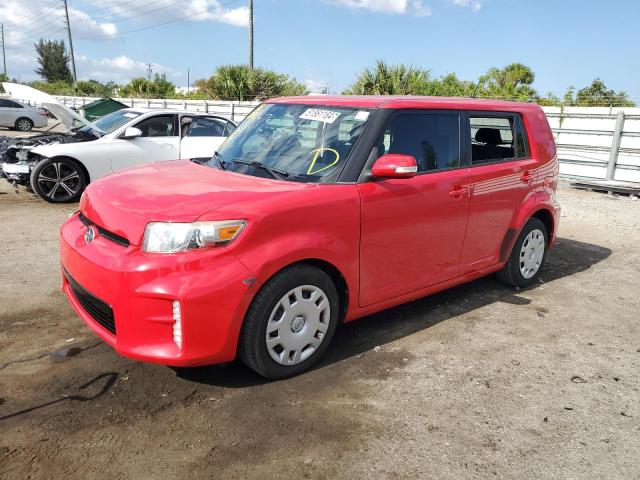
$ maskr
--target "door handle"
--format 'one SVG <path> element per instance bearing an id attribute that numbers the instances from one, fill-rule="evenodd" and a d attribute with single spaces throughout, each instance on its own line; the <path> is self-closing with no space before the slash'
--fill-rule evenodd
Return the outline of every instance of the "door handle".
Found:
<path id="1" fill-rule="evenodd" d="M 520 181 L 526 184 L 528 184 L 533 178 L 533 176 L 529 171 L 525 171 L 520 177 Z"/>
<path id="2" fill-rule="evenodd" d="M 455 186 L 454 189 L 449 192 L 449 196 L 450 196 L 455 199 L 458 200 L 465 196 L 469 194 L 470 190 L 468 186 L 464 185 L 465 186 Z"/>

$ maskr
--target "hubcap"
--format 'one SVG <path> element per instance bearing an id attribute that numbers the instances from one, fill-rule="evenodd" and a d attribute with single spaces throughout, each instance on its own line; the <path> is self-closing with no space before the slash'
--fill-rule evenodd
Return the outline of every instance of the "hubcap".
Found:
<path id="1" fill-rule="evenodd" d="M 25 131 L 30 129 L 30 124 L 29 122 L 25 120 L 22 120 L 18 122 L 18 129 L 22 131 Z"/>
<path id="2" fill-rule="evenodd" d="M 521 274 L 526 279 L 530 279 L 536 274 L 540 267 L 545 253 L 545 241 L 544 234 L 538 229 L 534 229 L 528 234 L 523 243 L 520 251 L 519 264 Z"/>
<path id="3" fill-rule="evenodd" d="M 66 163 L 59 162 L 55 162 L 48 165 L 41 170 L 38 176 L 38 183 L 45 196 L 53 200 L 64 201 L 69 199 L 76 195 L 81 187 L 80 176 L 77 170 L 72 166 Z"/>
<path id="4" fill-rule="evenodd" d="M 279 300 L 272 312 L 267 325 L 265 337 L 267 350 L 271 358 L 279 364 L 290 366 L 298 364 L 310 357 L 320 346 L 325 337 L 330 321 L 330 306 L 328 298 L 321 288 L 311 285 L 305 285 L 292 289 Z"/>

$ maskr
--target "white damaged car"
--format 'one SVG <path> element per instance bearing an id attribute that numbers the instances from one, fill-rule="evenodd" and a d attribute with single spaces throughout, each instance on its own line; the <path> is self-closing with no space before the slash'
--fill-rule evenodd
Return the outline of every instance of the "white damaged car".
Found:
<path id="1" fill-rule="evenodd" d="M 69 130 L 66 134 L 52 133 L 18 140 L 4 152 L 1 167 L 3 176 L 12 183 L 27 185 L 42 198 L 53 203 L 77 201 L 88 183 L 115 171 L 146 163 L 184 158 L 210 158 L 226 138 L 236 127 L 235 123 L 223 117 L 201 113 L 170 110 L 150 110 L 135 108 L 122 109 L 107 115 L 91 123 L 48 95 L 23 85 L 3 83 L 4 89 L 15 98 L 20 98 L 41 104 L 62 122 Z M 36 94 L 24 90 L 33 90 Z"/>

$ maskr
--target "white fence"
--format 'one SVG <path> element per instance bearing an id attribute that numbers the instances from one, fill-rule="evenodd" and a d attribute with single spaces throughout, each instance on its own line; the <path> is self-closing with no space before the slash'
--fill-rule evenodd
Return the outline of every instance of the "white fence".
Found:
<path id="1" fill-rule="evenodd" d="M 558 156 L 560 160 L 560 174 L 566 177 L 622 181 L 640 183 L 640 108 L 578 107 L 543 107 L 554 133 L 558 149 Z"/>
<path id="2" fill-rule="evenodd" d="M 561 176 L 588 179 L 613 180 L 640 183 L 640 108 L 580 107 L 543 107 L 557 142 Z M 118 98 L 123 103 L 132 107 L 157 108 L 170 108 L 219 114 L 238 122 L 242 121 L 258 103 L 254 102 L 234 102 L 224 101 Z M 88 97 L 76 97 L 58 96 L 57 99 L 66 105 L 79 109 L 97 98 Z"/>
<path id="3" fill-rule="evenodd" d="M 207 113 L 222 115 L 238 123 L 242 121 L 260 102 L 238 102 L 207 100 L 193 100 L 159 99 L 123 98 L 114 98 L 130 107 L 158 109 L 165 109 L 165 108 Z M 56 96 L 55 98 L 62 103 L 68 106 L 79 110 L 85 105 L 99 98 L 86 97 Z"/>

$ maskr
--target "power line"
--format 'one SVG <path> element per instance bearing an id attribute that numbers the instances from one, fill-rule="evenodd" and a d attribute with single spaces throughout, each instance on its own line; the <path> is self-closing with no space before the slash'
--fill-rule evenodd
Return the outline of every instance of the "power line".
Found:
<path id="1" fill-rule="evenodd" d="M 128 30 L 119 33 L 114 36 L 120 36 L 131 33 L 142 31 L 149 29 L 158 27 L 177 22 L 200 15 L 210 12 L 208 7 L 207 9 L 203 10 L 187 15 L 163 22 L 142 27 Z M 238 2 L 239 0 L 232 0 L 228 2 L 223 4 L 219 4 L 219 7 L 225 7 Z"/>
<path id="2" fill-rule="evenodd" d="M 36 16 L 40 13 L 45 11 L 45 10 L 49 9 L 58 3 L 58 0 L 53 0 L 51 3 L 39 9 L 26 17 L 22 19 L 17 20 L 13 23 L 23 22 Z"/>

